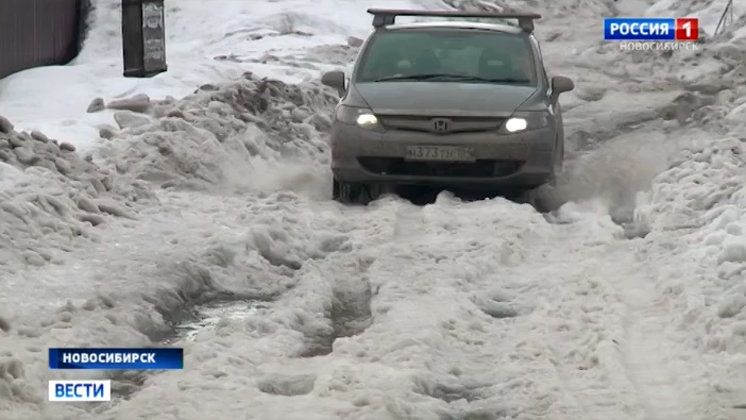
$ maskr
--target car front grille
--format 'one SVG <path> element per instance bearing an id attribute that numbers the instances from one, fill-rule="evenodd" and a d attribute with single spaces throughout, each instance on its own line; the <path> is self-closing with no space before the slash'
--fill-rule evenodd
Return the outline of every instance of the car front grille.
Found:
<path id="1" fill-rule="evenodd" d="M 495 160 L 478 160 L 473 163 L 427 162 L 417 162 L 407 161 L 402 158 L 368 157 L 359 157 L 358 161 L 366 171 L 382 175 L 428 176 L 441 177 L 474 177 L 479 178 L 502 177 L 516 173 L 523 165 L 522 161 Z"/>
<path id="2" fill-rule="evenodd" d="M 386 128 L 406 131 L 436 133 L 441 134 L 449 134 L 473 132 L 481 132 L 497 130 L 504 122 L 505 118 L 485 117 L 453 117 L 445 118 L 448 122 L 448 128 L 446 132 L 440 133 L 435 129 L 435 120 L 439 117 L 405 116 L 383 115 L 379 117 L 382 123 Z"/>

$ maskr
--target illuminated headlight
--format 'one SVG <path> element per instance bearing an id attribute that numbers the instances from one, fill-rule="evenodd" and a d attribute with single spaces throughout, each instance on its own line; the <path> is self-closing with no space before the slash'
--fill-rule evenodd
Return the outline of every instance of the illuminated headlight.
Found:
<path id="1" fill-rule="evenodd" d="M 528 125 L 527 120 L 522 118 L 510 118 L 505 122 L 505 127 L 507 131 L 512 133 L 522 131 L 526 129 Z"/>
<path id="2" fill-rule="evenodd" d="M 356 121 L 357 125 L 363 128 L 370 128 L 377 125 L 378 121 L 375 115 L 368 113 L 364 113 L 366 114 L 361 114 L 357 117 Z"/>
<path id="3" fill-rule="evenodd" d="M 342 105 L 337 108 L 336 116 L 337 121 L 347 124 L 356 125 L 361 128 L 366 129 L 370 129 L 379 128 L 379 122 L 377 118 L 374 114 L 371 109 L 346 106 Z"/>
<path id="4" fill-rule="evenodd" d="M 549 123 L 549 112 L 518 112 L 506 121 L 503 127 L 506 132 L 511 133 L 538 129 L 546 127 Z"/>

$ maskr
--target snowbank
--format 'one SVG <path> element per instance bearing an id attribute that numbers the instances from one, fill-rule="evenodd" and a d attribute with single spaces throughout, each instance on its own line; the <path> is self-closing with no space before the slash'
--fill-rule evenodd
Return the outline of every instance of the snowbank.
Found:
<path id="1" fill-rule="evenodd" d="M 656 177 L 652 190 L 644 198 L 645 204 L 638 208 L 638 221 L 649 224 L 650 233 L 644 238 L 650 253 L 645 257 L 652 261 L 664 261 L 655 280 L 659 291 L 666 297 L 676 328 L 687 333 L 686 344 L 708 365 L 713 386 L 723 392 L 740 391 L 745 380 L 746 354 L 746 183 L 746 138 L 736 136 L 707 142 L 682 153 L 680 160 L 669 169 Z"/>
<path id="2" fill-rule="evenodd" d="M 318 133 L 329 128 L 329 113 L 338 99 L 319 85 L 296 86 L 273 80 L 260 79 L 249 74 L 242 80 L 221 86 L 205 86 L 198 92 L 181 100 L 154 101 L 148 112 L 117 111 L 122 131 L 113 133 L 100 153 L 104 159 L 81 158 L 73 145 L 50 140 L 41 132 L 17 133 L 6 119 L 0 137 L 0 159 L 7 165 L 25 171 L 23 177 L 16 171 L 5 169 L 19 179 L 6 181 L 0 213 L 3 229 L 3 264 L 14 270 L 20 256 L 30 265 L 40 266 L 50 262 L 59 262 L 60 253 L 71 246 L 76 237 L 92 238 L 95 226 L 103 224 L 109 215 L 133 219 L 145 205 L 155 205 L 153 187 L 215 189 L 220 187 L 258 191 L 274 188 L 301 190 L 314 184 L 307 178 L 324 169 L 315 167 L 327 154 L 327 144 L 318 138 Z"/>
<path id="3" fill-rule="evenodd" d="M 302 85 L 289 85 L 277 80 L 260 79 L 247 73 L 243 79 L 223 86 L 203 85 L 198 92 L 179 101 L 169 100 L 156 102 L 150 116 L 117 113 L 122 131 L 114 135 L 99 152 L 118 172 L 155 183 L 165 188 L 200 187 L 213 190 L 218 187 L 243 187 L 254 190 L 278 185 L 274 177 L 282 171 L 272 169 L 272 165 L 292 170 L 294 165 L 305 165 L 313 169 L 319 164 L 325 163 L 328 156 L 328 144 L 318 136 L 329 129 L 331 112 L 339 98 L 316 82 Z M 128 119 L 141 118 L 131 125 Z"/>
<path id="4" fill-rule="evenodd" d="M 94 227 L 103 223 L 108 216 L 132 218 L 144 200 L 152 197 L 147 187 L 137 182 L 121 182 L 113 171 L 107 170 L 79 156 L 72 145 L 51 140 L 40 132 L 20 133 L 13 131 L 10 124 L 6 120 L 0 133 L 0 159 L 4 168 L 3 172 L 12 175 L 4 179 L 0 209 L 0 220 L 2 244 L 0 251 L 0 265 L 10 272 L 34 266 L 42 266 L 50 262 L 61 263 L 60 256 L 71 247 L 75 240 L 80 237 L 94 240 Z"/>
<path id="5" fill-rule="evenodd" d="M 739 83 L 746 71 L 743 60 L 746 48 L 734 40 L 736 33 L 732 32 L 706 46 L 699 59 L 719 69 L 715 75 L 701 70 L 688 86 L 689 93 L 678 98 L 679 110 L 686 109 L 689 116 L 679 123 L 690 131 L 708 130 L 682 144 L 683 150 L 674 155 L 667 169 L 655 177 L 650 191 L 639 195 L 635 217 L 637 224 L 645 233 L 646 261 L 659 261 L 658 273 L 652 279 L 665 300 L 672 315 L 671 322 L 681 333 L 680 338 L 707 369 L 713 392 L 712 398 L 715 402 L 728 392 L 742 392 L 742 384 L 746 382 L 746 262 L 746 158 L 746 138 L 743 134 L 746 121 L 743 117 L 743 105 L 746 101 L 746 89 Z M 726 399 L 723 406 L 734 404 Z"/>

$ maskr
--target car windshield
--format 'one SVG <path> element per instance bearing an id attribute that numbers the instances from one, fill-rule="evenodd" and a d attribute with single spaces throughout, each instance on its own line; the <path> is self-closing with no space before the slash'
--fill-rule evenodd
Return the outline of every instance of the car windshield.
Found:
<path id="1" fill-rule="evenodd" d="M 376 34 L 363 54 L 356 77 L 356 83 L 396 81 L 426 81 L 470 83 L 497 83 L 527 85 L 536 85 L 536 73 L 529 38 L 524 34 L 515 34 L 483 30 L 445 28 L 443 29 L 414 29 L 383 31 Z"/>

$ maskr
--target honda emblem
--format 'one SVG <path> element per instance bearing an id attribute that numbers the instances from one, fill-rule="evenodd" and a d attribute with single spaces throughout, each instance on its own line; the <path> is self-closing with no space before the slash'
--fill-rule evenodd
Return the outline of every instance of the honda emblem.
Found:
<path id="1" fill-rule="evenodd" d="M 439 132 L 443 133 L 448 131 L 450 127 L 449 120 L 445 119 L 434 119 L 433 122 L 433 128 L 435 132 Z"/>

